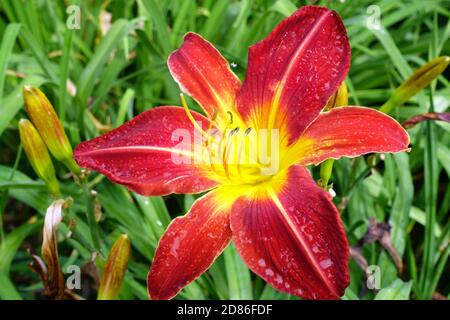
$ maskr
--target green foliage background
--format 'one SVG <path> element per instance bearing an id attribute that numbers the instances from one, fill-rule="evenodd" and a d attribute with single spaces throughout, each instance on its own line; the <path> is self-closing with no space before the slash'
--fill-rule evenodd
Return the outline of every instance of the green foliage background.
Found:
<path id="1" fill-rule="evenodd" d="M 0 299 L 32 299 L 38 297 L 43 283 L 26 265 L 30 260 L 27 248 L 41 249 L 43 215 L 51 201 L 43 183 L 37 179 L 21 149 L 17 127 L 18 118 L 25 117 L 21 92 L 24 83 L 39 86 L 54 104 L 73 145 L 101 134 L 87 110 L 102 124 L 116 127 L 143 111 L 158 105 L 179 105 L 179 88 L 170 76 L 166 64 L 167 55 L 180 45 L 184 33 L 194 30 L 210 41 L 235 65 L 234 70 L 242 79 L 245 74 L 248 46 L 263 38 L 277 23 L 307 1 L 276 0 L 216 0 L 56 1 L 34 0 L 1 0 L 0 6 L 0 212 L 2 220 L 0 244 Z M 406 265 L 400 275 L 391 258 L 378 243 L 364 244 L 362 252 L 369 264 L 380 266 L 382 291 L 365 290 L 365 273 L 351 260 L 351 284 L 343 299 L 431 299 L 434 292 L 449 298 L 450 208 L 450 124 L 441 122 L 427 122 L 410 129 L 412 152 L 387 156 L 374 167 L 368 165 L 368 157 L 338 160 L 335 164 L 331 181 L 337 194 L 335 201 L 340 210 L 352 246 L 366 233 L 370 217 L 390 223 L 392 243 Z M 315 3 L 336 10 L 344 20 L 352 48 L 352 63 L 347 82 L 350 94 L 350 104 L 378 107 L 387 100 L 395 88 L 417 68 L 434 57 L 450 54 L 450 1 L 413 0 L 391 1 L 348 0 L 342 1 L 319 1 Z M 91 183 L 97 192 L 102 211 L 99 228 L 104 256 L 120 233 L 129 234 L 132 246 L 132 257 L 120 295 L 120 299 L 148 299 L 145 280 L 159 238 L 173 217 L 185 213 L 196 196 L 142 197 L 93 173 Z M 291 299 L 295 297 L 277 292 L 251 273 L 240 259 L 231 245 L 206 273 L 181 292 L 180 299 Z M 75 199 L 59 230 L 59 247 L 63 270 L 74 264 L 82 266 L 91 260 L 93 245 L 86 222 L 86 199 L 65 168 L 55 162 L 63 194 Z M 433 110 L 443 112 L 450 106 L 450 83 L 444 74 L 433 85 L 393 112 L 393 116 L 400 122 L 414 115 Z M 72 4 L 80 5 L 81 25 L 79 31 L 66 28 L 67 7 Z M 380 9 L 382 30 L 367 29 L 367 22 L 376 10 L 375 4 Z M 106 34 L 101 33 L 104 10 L 112 14 L 112 26 Z M 86 298 L 96 298 L 92 282 L 83 284 L 82 295 Z M 66 89 L 68 81 L 76 87 L 76 95 L 71 95 Z M 72 236 L 68 237 L 70 221 L 77 221 Z M 101 273 L 102 261 L 101 256 L 97 261 Z"/>

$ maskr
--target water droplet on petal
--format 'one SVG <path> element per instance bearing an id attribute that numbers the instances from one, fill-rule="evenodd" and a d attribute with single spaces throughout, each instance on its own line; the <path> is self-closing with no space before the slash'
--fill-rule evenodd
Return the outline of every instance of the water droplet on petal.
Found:
<path id="1" fill-rule="evenodd" d="M 260 267 L 265 267 L 266 265 L 265 260 L 263 259 L 259 259 L 258 264 Z"/>
<path id="2" fill-rule="evenodd" d="M 333 265 L 333 261 L 332 263 L 331 259 L 324 259 L 319 262 L 319 264 L 322 269 L 326 269 Z"/>

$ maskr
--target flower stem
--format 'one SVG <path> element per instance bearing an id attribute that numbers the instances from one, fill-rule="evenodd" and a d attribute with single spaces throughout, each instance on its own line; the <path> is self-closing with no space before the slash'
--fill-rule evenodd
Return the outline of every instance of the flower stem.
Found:
<path id="1" fill-rule="evenodd" d="M 385 114 L 389 114 L 395 107 L 397 104 L 393 98 L 392 97 L 386 101 L 380 108 L 379 111 L 385 113 Z"/>
<path id="2" fill-rule="evenodd" d="M 80 176 L 81 174 L 81 170 L 80 168 L 73 158 L 68 158 L 63 161 L 62 161 L 67 168 L 74 174 L 77 176 Z"/>
<path id="3" fill-rule="evenodd" d="M 85 194 L 87 198 L 87 217 L 91 235 L 94 247 L 96 250 L 100 251 L 100 239 L 99 234 L 98 227 L 95 216 L 96 196 L 96 192 L 88 188 L 85 189 Z"/>
<path id="4" fill-rule="evenodd" d="M 86 211 L 87 221 L 90 232 L 92 243 L 94 248 L 99 252 L 101 248 L 100 243 L 100 239 L 98 225 L 96 221 L 95 213 L 96 207 L 96 197 L 97 193 L 89 186 L 87 178 L 83 177 L 84 178 L 80 178 L 80 183 L 83 189 L 86 203 Z"/>

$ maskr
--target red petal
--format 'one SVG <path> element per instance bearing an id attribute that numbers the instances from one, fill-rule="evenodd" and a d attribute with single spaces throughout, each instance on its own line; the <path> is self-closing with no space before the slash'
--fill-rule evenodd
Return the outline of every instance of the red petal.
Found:
<path id="1" fill-rule="evenodd" d="M 193 159 L 194 143 L 197 143 L 199 134 L 194 133 L 194 128 L 183 109 L 178 107 L 158 107 L 145 112 L 118 128 L 104 135 L 82 143 L 74 150 L 74 157 L 80 166 L 97 171 L 105 175 L 114 182 L 125 185 L 131 190 L 144 195 L 165 195 L 171 193 L 196 193 L 211 189 L 217 184 L 206 176 L 207 172 L 205 168 L 197 164 Z M 208 128 L 209 120 L 192 111 L 195 120 L 201 123 L 203 128 Z M 185 140 L 176 136 L 177 133 L 186 134 L 190 139 Z"/>
<path id="2" fill-rule="evenodd" d="M 233 239 L 240 254 L 250 269 L 261 277 L 276 289 L 308 299 L 336 299 L 343 295 L 349 281 L 349 273 L 348 269 L 349 251 L 348 243 L 337 211 L 331 200 L 329 195 L 315 184 L 306 168 L 298 166 L 293 166 L 289 169 L 286 185 L 278 192 L 267 190 L 267 197 L 261 197 L 254 199 L 243 197 L 234 204 L 231 215 L 231 224 Z"/>
<path id="3" fill-rule="evenodd" d="M 226 110 L 233 110 L 236 96 L 240 86 L 240 81 L 234 73 L 232 72 L 228 63 L 220 53 L 207 41 L 197 34 L 190 32 L 185 35 L 183 43 L 178 50 L 174 51 L 170 56 L 168 60 L 168 65 L 171 73 L 174 78 L 179 84 L 182 90 L 192 96 L 203 108 L 209 117 L 212 117 L 216 108 L 220 115 L 226 115 Z"/>
<path id="4" fill-rule="evenodd" d="M 329 98 L 338 88 L 341 82 L 345 79 L 350 63 L 350 48 L 346 32 L 343 24 L 337 13 L 323 7 L 311 6 L 305 6 L 298 10 L 290 17 L 281 22 L 269 35 L 266 39 L 251 47 L 249 51 L 247 75 L 237 100 L 237 107 L 244 119 L 254 121 L 253 125 L 262 128 L 279 128 L 286 125 L 289 135 L 289 141 L 293 142 L 302 132 L 311 121 L 315 119 L 326 104 Z M 270 125 L 272 119 L 274 126 Z"/>
<path id="5" fill-rule="evenodd" d="M 189 212 L 183 217 L 176 218 L 170 225 L 160 241 L 148 277 L 148 291 L 151 299 L 171 299 L 185 286 L 194 280 L 207 270 L 228 244 L 231 238 L 231 231 L 229 225 L 229 211 L 222 206 L 218 206 L 215 191 L 212 191 L 195 202 Z"/>
<path id="6" fill-rule="evenodd" d="M 358 107 L 344 107 L 332 109 L 330 112 L 323 113 L 308 127 L 297 142 L 294 148 L 296 151 L 296 159 L 301 159 L 297 163 L 302 165 L 313 164 L 317 164 L 329 158 L 337 159 L 341 157 L 355 157 L 363 154 L 375 152 L 398 152 L 407 150 L 409 143 L 409 137 L 407 133 L 397 121 L 385 114 L 370 108 Z"/>

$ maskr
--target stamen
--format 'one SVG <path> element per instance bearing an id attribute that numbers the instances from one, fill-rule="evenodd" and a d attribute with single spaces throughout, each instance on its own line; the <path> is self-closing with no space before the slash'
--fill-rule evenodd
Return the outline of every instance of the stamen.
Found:
<path id="1" fill-rule="evenodd" d="M 195 120 L 188 107 L 187 104 L 186 100 L 183 94 L 184 93 L 180 93 L 180 97 L 182 105 L 189 119 L 195 128 L 196 129 L 197 129 L 202 136 L 208 140 L 206 141 L 213 141 L 214 139 L 213 137 L 207 134 Z"/>
<path id="2" fill-rule="evenodd" d="M 227 112 L 230 117 L 230 123 L 228 124 L 233 124 L 233 113 L 231 111 L 227 111 Z"/>
<path id="3" fill-rule="evenodd" d="M 241 138 L 241 142 L 239 148 L 238 154 L 238 158 L 237 161 L 238 161 L 237 165 L 237 169 L 239 177 L 243 178 L 243 176 L 241 170 L 241 164 L 242 158 L 241 160 L 243 150 L 245 149 L 245 139 L 247 136 L 246 132 L 247 132 L 248 128 L 245 132 L 245 135 Z"/>
<path id="4" fill-rule="evenodd" d="M 244 135 L 242 137 L 241 142 L 239 147 L 238 156 L 238 164 L 237 168 L 238 174 L 242 179 L 243 177 L 241 170 L 241 161 L 242 153 L 246 146 L 246 139 L 252 130 L 251 126 L 244 131 Z M 254 159 L 250 159 L 250 155 L 248 155 L 248 159 L 246 159 L 246 161 L 250 161 Z"/>
<path id="5" fill-rule="evenodd" d="M 231 131 L 229 135 L 231 136 L 229 137 L 231 137 L 239 131 L 240 129 L 241 128 L 237 127 L 232 130 Z"/>
<path id="6" fill-rule="evenodd" d="M 215 154 L 213 153 L 213 149 L 211 149 L 211 145 L 207 145 L 206 147 L 208 151 L 209 163 L 211 170 L 217 174 L 220 175 L 220 173 L 216 168 L 214 163 L 215 159 Z"/>
<path id="7" fill-rule="evenodd" d="M 225 174 L 228 179 L 231 180 L 231 178 L 229 172 L 228 156 L 228 152 L 230 145 L 230 141 L 231 143 L 232 139 L 226 139 L 225 146 L 224 144 L 224 149 L 222 153 L 222 162 Z M 226 135 L 226 132 L 225 131 L 223 136 L 225 140 Z M 230 137 L 232 137 L 231 131 L 230 133 Z M 234 131 L 235 129 L 231 130 Z"/>
<path id="8" fill-rule="evenodd" d="M 216 120 L 218 113 L 216 109 L 214 109 L 212 119 L 211 117 L 211 121 L 206 132 L 210 132 Z M 212 136 L 214 136 L 213 134 Z"/>

